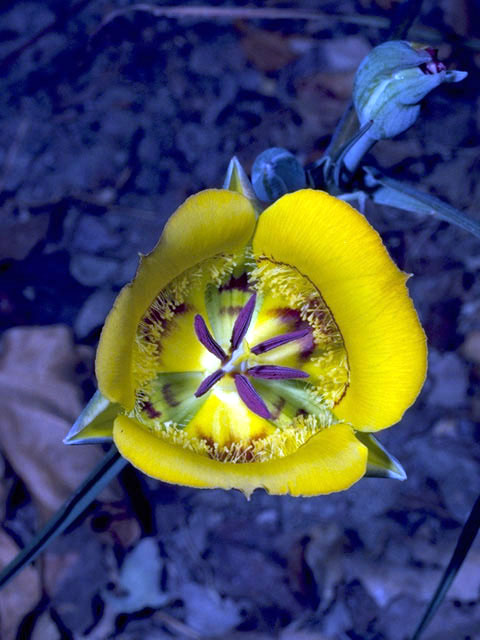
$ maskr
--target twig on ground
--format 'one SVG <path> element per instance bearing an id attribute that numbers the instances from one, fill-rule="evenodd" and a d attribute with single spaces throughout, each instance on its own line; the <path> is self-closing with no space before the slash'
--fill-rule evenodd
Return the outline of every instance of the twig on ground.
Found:
<path id="1" fill-rule="evenodd" d="M 202 636 L 190 627 L 184 623 L 178 620 L 174 617 L 166 613 L 161 611 L 157 611 L 154 615 L 154 619 L 159 622 L 166 626 L 169 630 L 183 634 L 184 637 L 190 638 L 194 640 L 199 640 Z"/>
<path id="2" fill-rule="evenodd" d="M 242 19 L 283 20 L 298 20 L 319 22 L 323 21 L 325 25 L 331 25 L 333 21 L 380 29 L 390 29 L 392 22 L 389 18 L 375 15 L 347 15 L 338 13 L 281 8 L 269 7 L 223 7 L 201 6 L 184 6 L 180 5 L 167 7 L 141 3 L 137 3 L 124 8 L 112 11 L 104 18 L 99 26 L 92 35 L 93 38 L 106 26 L 118 17 L 123 16 L 136 12 L 144 12 L 159 17 L 179 19 L 184 18 L 238 20 Z M 408 0 L 410 6 L 406 10 L 402 8 L 397 21 L 398 27 L 387 36 L 389 39 L 405 37 L 408 29 L 411 25 L 410 18 L 411 12 L 416 8 L 417 14 L 421 3 L 416 0 Z M 432 44 L 442 43 L 449 40 L 448 35 L 437 30 L 421 25 L 412 29 L 411 34 L 415 40 L 428 42 Z M 471 38 L 462 40 L 459 45 L 480 51 L 480 39 Z"/>

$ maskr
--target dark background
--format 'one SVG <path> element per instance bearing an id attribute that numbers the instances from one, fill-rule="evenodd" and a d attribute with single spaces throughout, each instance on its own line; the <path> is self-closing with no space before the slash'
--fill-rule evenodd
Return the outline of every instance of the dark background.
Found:
<path id="1" fill-rule="evenodd" d="M 60 441 L 94 389 L 93 360 L 101 325 L 119 289 L 134 276 L 138 253 L 154 246 L 165 220 L 189 193 L 221 185 L 230 156 L 236 153 L 248 171 L 257 153 L 270 146 L 288 147 L 305 164 L 320 157 L 349 98 L 355 69 L 371 47 L 385 40 L 385 24 L 396 4 L 393 0 L 283 3 L 266 1 L 262 6 L 316 11 L 319 19 L 161 18 L 146 10 L 111 14 L 132 4 L 123 0 L 3 2 L 0 11 L 0 328 L 3 333 L 0 351 L 0 519 L 0 563 L 6 563 L 84 477 L 101 454 L 100 447 L 65 447 Z M 480 349 L 479 240 L 437 219 L 369 205 L 366 212 L 400 268 L 415 275 L 409 286 L 428 336 L 431 366 L 423 392 L 400 424 L 379 437 L 404 464 L 409 479 L 403 483 L 365 478 L 347 493 L 308 499 L 269 496 L 258 490 L 248 503 L 239 492 L 201 491 L 158 483 L 128 468 L 81 520 L 32 567 L 19 576 L 0 597 L 0 638 L 45 640 L 61 638 L 114 639 L 222 638 L 252 640 L 406 640 L 434 589 L 479 489 Z M 478 219 L 480 186 L 478 1 L 425 2 L 412 39 L 433 43 L 448 66 L 470 72 L 462 84 L 444 85 L 427 98 L 420 120 L 397 140 L 378 143 L 371 159 L 392 175 L 430 191 Z M 425 640 L 480 639 L 480 545 L 476 543 Z"/>

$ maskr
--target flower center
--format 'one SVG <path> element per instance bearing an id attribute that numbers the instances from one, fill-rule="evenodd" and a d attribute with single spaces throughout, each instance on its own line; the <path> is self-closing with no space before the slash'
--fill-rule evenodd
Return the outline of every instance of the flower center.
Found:
<path id="1" fill-rule="evenodd" d="M 290 342 L 296 341 L 308 335 L 308 329 L 286 333 L 262 342 L 250 349 L 244 338 L 250 326 L 258 294 L 254 293 L 241 310 L 235 322 L 230 341 L 230 355 L 226 354 L 222 348 L 211 335 L 204 319 L 198 313 L 195 317 L 194 326 L 197 337 L 201 344 L 221 361 L 222 367 L 216 370 L 205 378 L 195 392 L 195 397 L 200 397 L 209 391 L 224 375 L 229 374 L 233 376 L 238 395 L 249 409 L 262 418 L 271 419 L 272 415 L 266 404 L 251 382 L 249 377 L 271 380 L 281 380 L 307 378 L 309 374 L 301 370 L 290 367 L 274 365 L 260 365 L 248 366 L 248 361 L 251 355 L 265 353 Z"/>
<path id="2" fill-rule="evenodd" d="M 312 283 L 289 265 L 276 264 L 264 257 L 255 259 L 247 251 L 247 255 L 216 257 L 186 272 L 158 294 L 138 325 L 132 370 L 136 392 L 136 404 L 130 415 L 156 435 L 173 443 L 222 461 L 239 462 L 261 461 L 284 456 L 294 451 L 313 435 L 336 421 L 333 410 L 348 385 L 348 362 L 343 340 L 332 315 Z"/>

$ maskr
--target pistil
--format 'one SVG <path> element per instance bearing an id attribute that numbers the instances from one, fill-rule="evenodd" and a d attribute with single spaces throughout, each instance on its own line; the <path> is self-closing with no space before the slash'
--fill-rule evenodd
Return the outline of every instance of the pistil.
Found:
<path id="1" fill-rule="evenodd" d="M 268 339 L 249 349 L 248 345 L 244 339 L 250 326 L 255 308 L 257 296 L 254 292 L 238 315 L 234 325 L 230 342 L 230 352 L 228 356 L 210 333 L 205 321 L 201 315 L 197 314 L 194 320 L 194 329 L 198 339 L 205 348 L 220 360 L 222 367 L 207 376 L 198 387 L 194 395 L 198 398 L 211 390 L 214 385 L 227 374 L 232 374 L 238 394 L 247 407 L 262 418 L 271 420 L 272 416 L 267 406 L 249 379 L 249 377 L 270 380 L 282 380 L 306 378 L 310 375 L 299 369 L 275 365 L 257 365 L 247 368 L 246 364 L 250 354 L 258 355 L 272 350 L 290 342 L 303 338 L 309 334 L 308 328 L 284 334 Z M 243 342 L 244 353 L 239 353 Z"/>

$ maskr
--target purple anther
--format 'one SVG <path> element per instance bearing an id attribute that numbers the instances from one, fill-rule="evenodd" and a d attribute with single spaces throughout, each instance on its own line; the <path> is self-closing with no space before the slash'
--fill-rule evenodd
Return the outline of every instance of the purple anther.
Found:
<path id="1" fill-rule="evenodd" d="M 240 312 L 235 322 L 232 334 L 231 341 L 232 350 L 234 351 L 240 345 L 248 330 L 253 314 L 256 302 L 256 293 L 254 293 L 247 302 Z"/>
<path id="2" fill-rule="evenodd" d="M 301 370 L 284 366 L 268 365 L 260 365 L 252 367 L 247 370 L 247 373 L 253 377 L 275 380 L 302 378 L 309 377 L 309 374 Z"/>
<path id="3" fill-rule="evenodd" d="M 253 347 L 251 350 L 251 352 L 257 355 L 271 350 L 293 341 L 297 340 L 306 336 L 310 333 L 310 329 L 306 328 L 299 330 L 283 334 L 266 340 Z"/>
<path id="4" fill-rule="evenodd" d="M 210 333 L 206 324 L 202 316 L 197 314 L 194 319 L 194 328 L 198 339 L 205 348 L 223 362 L 228 358 L 221 346 L 216 341 Z"/>
<path id="5" fill-rule="evenodd" d="M 205 378 L 199 386 L 194 395 L 197 397 L 199 397 L 203 395 L 212 388 L 215 384 L 217 382 L 226 374 L 221 368 Z"/>
<path id="6" fill-rule="evenodd" d="M 234 378 L 237 391 L 242 400 L 249 409 L 261 417 L 267 419 L 271 419 L 271 414 L 263 400 L 254 388 L 250 381 L 242 374 L 236 374 Z"/>

